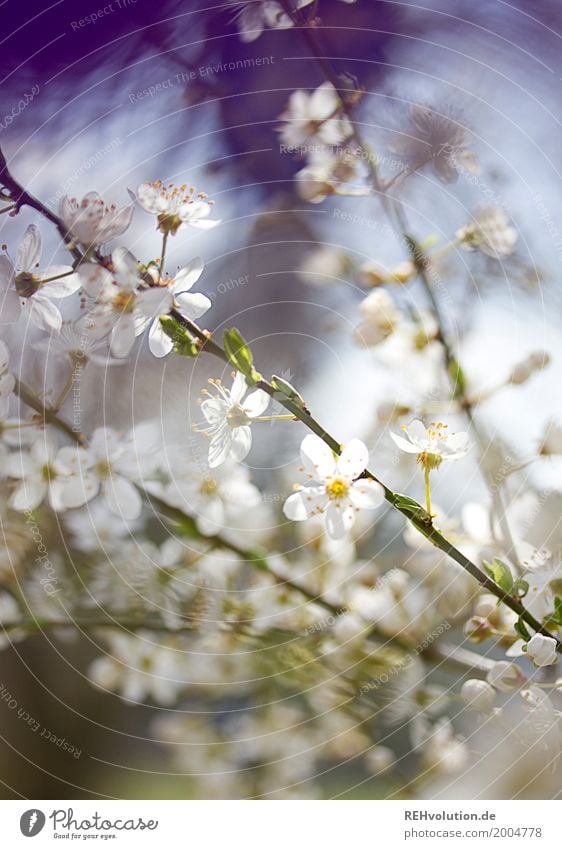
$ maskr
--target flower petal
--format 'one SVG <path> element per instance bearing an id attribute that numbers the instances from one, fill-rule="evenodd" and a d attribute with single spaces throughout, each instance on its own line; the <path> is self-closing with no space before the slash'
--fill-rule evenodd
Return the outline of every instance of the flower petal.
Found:
<path id="1" fill-rule="evenodd" d="M 230 393 L 230 399 L 232 404 L 239 404 L 247 390 L 247 384 L 243 375 L 239 372 L 237 372 L 234 378 L 233 384 Z"/>
<path id="2" fill-rule="evenodd" d="M 242 462 L 246 457 L 251 449 L 252 439 L 251 429 L 248 425 L 232 429 L 232 433 L 230 455 L 236 462 Z"/>
<path id="3" fill-rule="evenodd" d="M 175 296 L 177 302 L 180 310 L 186 317 L 193 320 L 201 317 L 211 308 L 212 304 L 211 299 L 200 293 L 192 293 L 183 292 Z"/>
<path id="4" fill-rule="evenodd" d="M 32 224 L 27 227 L 17 250 L 16 265 L 17 272 L 32 272 L 38 264 L 41 256 L 41 233 L 37 226 Z"/>
<path id="5" fill-rule="evenodd" d="M 355 507 L 365 509 L 373 509 L 378 507 L 384 500 L 384 491 L 381 485 L 372 480 L 367 479 L 363 479 L 354 483 L 350 489 L 349 496 L 352 503 Z"/>
<path id="6" fill-rule="evenodd" d="M 354 479 L 364 471 L 368 463 L 369 455 L 366 445 L 360 439 L 353 439 L 346 444 L 340 456 L 337 461 L 337 472 L 348 479 Z"/>
<path id="7" fill-rule="evenodd" d="M 335 539 L 341 539 L 353 525 L 355 518 L 355 514 L 352 506 L 340 506 L 332 501 L 328 506 L 326 513 L 326 528 L 329 536 Z"/>
<path id="8" fill-rule="evenodd" d="M 258 389 L 247 396 L 242 406 L 247 415 L 251 418 L 254 418 L 263 414 L 269 405 L 270 399 L 269 395 L 262 390 Z"/>
<path id="9" fill-rule="evenodd" d="M 390 434 L 391 437 L 397 446 L 402 450 L 408 453 L 416 454 L 420 453 L 421 449 L 417 446 L 410 442 L 402 436 L 398 435 L 391 431 Z"/>
<path id="10" fill-rule="evenodd" d="M 177 294 L 189 291 L 202 274 L 204 267 L 204 263 L 201 257 L 194 257 L 188 265 L 180 269 L 174 278 L 171 288 L 173 293 Z"/>
<path id="11" fill-rule="evenodd" d="M 164 333 L 158 317 L 153 322 L 150 329 L 148 338 L 150 351 L 156 358 L 161 358 L 169 354 L 173 349 L 173 341 Z"/>
<path id="12" fill-rule="evenodd" d="M 323 480 L 334 475 L 336 468 L 336 462 L 333 454 L 330 448 L 316 435 L 309 434 L 302 441 L 300 450 L 301 458 L 304 467 L 307 474 L 314 479 L 319 480 Z"/>
<path id="13" fill-rule="evenodd" d="M 142 509 L 142 502 L 141 497 L 137 489 L 131 482 L 124 478 L 119 476 L 115 476 L 101 484 L 104 498 L 108 506 L 114 514 L 128 520 L 138 518 Z"/>

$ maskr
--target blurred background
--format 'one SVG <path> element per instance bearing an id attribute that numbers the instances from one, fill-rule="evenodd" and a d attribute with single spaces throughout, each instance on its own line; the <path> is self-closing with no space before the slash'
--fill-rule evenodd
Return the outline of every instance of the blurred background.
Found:
<path id="1" fill-rule="evenodd" d="M 298 30 L 265 30 L 258 40 L 244 44 L 236 27 L 236 3 L 113 1 L 100 10 L 89 0 L 62 0 L 47 7 L 38 0 L 2 3 L 0 145 L 20 183 L 55 210 L 62 195 L 79 197 L 93 189 L 121 206 L 145 179 L 193 184 L 210 195 L 223 225 L 209 232 L 183 231 L 170 247 L 167 261 L 175 267 L 200 254 L 207 265 L 198 288 L 214 300 L 210 329 L 220 332 L 225 324 L 238 326 L 251 344 L 262 371 L 279 373 L 304 390 L 317 418 L 345 438 L 373 433 L 377 407 L 396 378 L 374 368 L 370 353 L 359 350 L 352 340 L 353 318 L 363 294 L 354 277 L 336 264 L 331 284 L 300 271 L 322 245 L 346 252 L 357 264 L 373 259 L 390 268 L 405 259 L 404 245 L 381 225 L 381 209 L 368 198 L 333 198 L 319 205 L 306 204 L 295 192 L 294 175 L 303 166 L 297 156 L 280 151 L 279 116 L 295 88 L 314 88 L 324 80 Z M 382 156 L 417 101 L 458 114 L 470 128 L 483 173 L 477 181 L 443 185 L 432 173 L 420 173 L 407 184 L 404 200 L 414 233 L 448 241 L 480 202 L 504 206 L 519 233 L 517 254 L 501 265 L 457 255 L 445 271 L 445 315 L 471 381 L 479 388 L 494 386 L 529 350 L 546 349 L 553 359 L 550 368 L 517 392 L 508 390 L 489 401 L 481 416 L 491 439 L 500 434 L 522 456 L 537 442 L 549 416 L 562 416 L 560 312 L 560 278 L 562 258 L 561 148 L 562 7 L 554 0 L 505 3 L 499 0 L 405 2 L 320 0 L 318 32 L 337 71 L 351 75 L 367 91 L 357 114 L 364 138 Z M 3 650 L 1 679 L 12 695 L 44 725 L 81 749 L 75 758 L 34 734 L 0 701 L 0 776 L 4 798 L 188 797 L 194 792 L 189 780 L 174 774 L 164 749 L 153 740 L 154 708 L 128 705 L 115 696 L 92 689 L 83 672 L 97 652 L 86 634 L 73 642 L 38 636 Z M 193 386 L 193 402 L 209 374 L 207 363 L 156 362 L 142 343 L 131 363 L 88 374 L 84 398 L 91 397 L 88 422 L 123 427 L 154 412 L 154 387 L 162 388 L 161 409 L 170 432 L 182 432 L 193 411 L 185 409 L 185 385 Z M 59 241 L 34 212 L 25 209 L 17 218 L 1 220 L 1 242 L 14 246 L 28 223 L 42 224 L 46 264 L 54 259 Z M 382 440 L 369 444 L 378 465 L 392 485 L 419 496 L 419 481 L 393 464 L 392 446 Z M 161 243 L 151 217 L 137 209 L 127 244 L 145 257 L 158 257 Z M 386 795 L 388 786 L 370 781 L 355 789 L 353 765 L 325 776 L 324 794 Z M 461 492 L 443 476 L 438 497 L 457 506 L 482 494 L 478 475 L 467 473 Z M 256 479 L 267 487 L 271 464 L 271 431 L 258 434 L 251 462 Z M 276 466 L 293 466 L 302 432 L 275 430 Z M 553 463 L 530 471 L 533 486 L 546 491 L 559 480 L 560 467 Z M 20 349 L 22 371 L 31 382 L 45 372 L 41 354 Z M 27 93 L 29 102 L 12 121 L 2 120 Z M 6 341 L 17 351 L 15 331 L 6 331 Z"/>

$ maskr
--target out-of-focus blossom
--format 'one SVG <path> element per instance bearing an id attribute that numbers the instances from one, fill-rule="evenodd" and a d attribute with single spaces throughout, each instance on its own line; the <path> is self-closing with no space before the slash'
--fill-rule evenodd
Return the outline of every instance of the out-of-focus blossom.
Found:
<path id="1" fill-rule="evenodd" d="M 381 289 L 377 289 L 368 295 L 359 306 L 363 321 L 354 331 L 355 340 L 363 347 L 372 347 L 387 339 L 394 330 L 400 319 L 400 314 L 396 308 L 393 300 L 387 292 Z"/>
<path id="2" fill-rule="evenodd" d="M 19 511 L 32 511 L 47 497 L 53 510 L 60 510 L 70 507 L 80 506 L 86 499 L 72 487 L 73 482 L 66 467 L 59 460 L 56 443 L 50 434 L 40 433 L 28 449 L 24 447 L 19 451 L 12 453 L 6 460 L 5 472 L 8 476 L 20 480 L 10 499 L 10 506 Z"/>
<path id="3" fill-rule="evenodd" d="M 201 533 L 209 535 L 226 531 L 231 520 L 235 521 L 238 514 L 257 506 L 262 498 L 258 488 L 250 482 L 248 470 L 243 466 L 227 461 L 219 468 L 203 471 L 195 464 L 184 460 L 180 455 L 169 467 L 170 480 L 159 492 L 159 497 L 171 505 L 183 510 L 193 516 Z"/>
<path id="4" fill-rule="evenodd" d="M 204 315 L 212 305 L 210 299 L 201 293 L 193 293 L 189 291 L 201 276 L 204 266 L 201 257 L 196 257 L 186 266 L 178 271 L 174 278 L 162 280 L 160 286 L 166 286 L 172 298 L 171 305 L 189 319 L 194 320 Z M 161 358 L 169 354 L 173 349 L 173 341 L 163 330 L 158 317 L 152 323 L 149 333 L 149 347 L 154 356 Z"/>
<path id="5" fill-rule="evenodd" d="M 282 3 L 275 0 L 230 0 L 231 4 L 236 7 L 235 18 L 241 41 L 245 43 L 250 43 L 258 39 L 266 28 L 279 29 L 291 28 L 294 24 L 292 18 L 287 12 Z M 289 0 L 294 11 L 304 8 L 314 2 L 314 0 Z"/>
<path id="6" fill-rule="evenodd" d="M 516 385 L 520 385 L 528 381 L 534 373 L 541 371 L 549 365 L 551 360 L 550 354 L 545 351 L 534 351 L 526 359 L 514 366 L 508 378 L 507 382 Z"/>
<path id="7" fill-rule="evenodd" d="M 462 247 L 468 250 L 479 250 L 483 253 L 495 259 L 500 259 L 511 255 L 515 249 L 518 236 L 517 231 L 509 223 L 509 219 L 506 213 L 501 207 L 489 206 L 483 206 L 475 214 L 470 223 L 456 232 L 456 237 L 460 242 Z"/>
<path id="8" fill-rule="evenodd" d="M 469 679 L 463 685 L 461 689 L 461 697 L 468 706 L 483 713 L 487 713 L 491 711 L 495 704 L 496 694 L 494 687 L 486 681 L 475 679 Z"/>
<path id="9" fill-rule="evenodd" d="M 252 442 L 251 423 L 263 414 L 269 405 L 269 396 L 262 390 L 255 390 L 243 400 L 248 388 L 245 378 L 237 372 L 231 390 L 226 389 L 219 380 L 209 381 L 217 391 L 216 396 L 206 392 L 209 397 L 202 401 L 201 408 L 207 424 L 194 426 L 196 430 L 206 434 L 210 439 L 208 460 L 210 468 L 216 468 L 226 461 L 229 456 L 237 462 L 244 460 L 250 450 Z"/>
<path id="10" fill-rule="evenodd" d="M 478 168 L 474 155 L 468 148 L 471 136 L 453 112 L 440 113 L 424 105 L 416 104 L 410 109 L 410 125 L 394 138 L 391 145 L 391 150 L 405 161 L 409 170 L 414 171 L 428 164 L 432 166 L 439 179 L 446 183 L 455 182 L 460 171 L 478 172 Z"/>
<path id="11" fill-rule="evenodd" d="M 338 283 L 345 279 L 350 269 L 349 261 L 345 252 L 329 245 L 323 245 L 315 248 L 309 252 L 301 263 L 297 272 L 300 279 L 306 284 L 320 286 Z"/>
<path id="12" fill-rule="evenodd" d="M 126 248 L 118 248 L 112 253 L 110 270 L 97 263 L 86 263 L 79 268 L 84 292 L 96 302 L 89 315 L 95 324 L 107 329 L 110 334 L 110 350 L 115 357 L 126 357 L 132 348 L 136 337 L 142 333 L 152 319 L 168 312 L 173 303 L 173 295 L 168 287 L 148 286 L 140 276 L 138 266 L 134 258 Z"/>
<path id="13" fill-rule="evenodd" d="M 221 221 L 208 219 L 212 206 L 205 193 L 197 193 L 194 187 L 188 187 L 186 183 L 178 187 L 171 183 L 166 185 L 159 180 L 151 183 L 145 182 L 139 186 L 137 196 L 132 195 L 142 208 L 149 213 L 157 216 L 158 228 L 161 232 L 175 235 L 179 229 L 189 226 L 199 229 L 210 229 L 218 225 Z"/>
<path id="14" fill-rule="evenodd" d="M 340 456 L 336 459 L 333 453 L 319 437 L 312 435 L 307 435 L 301 445 L 301 460 L 309 481 L 306 485 L 296 485 L 297 491 L 287 498 L 283 509 L 286 516 L 293 521 L 302 521 L 319 514 L 325 514 L 326 527 L 329 535 L 335 539 L 341 538 L 354 524 L 356 511 L 363 509 L 374 509 L 384 502 L 384 492 L 380 484 L 366 478 L 358 479 L 367 466 L 368 460 L 368 452 L 366 446 L 358 439 L 351 440 L 344 448 Z"/>
<path id="15" fill-rule="evenodd" d="M 450 720 L 443 718 L 432 725 L 422 716 L 414 718 L 412 725 L 412 738 L 414 746 L 420 755 L 425 769 L 437 774 L 443 774 L 448 775 L 460 771 L 466 764 L 468 760 L 468 748 L 462 739 L 455 733 Z"/>
<path id="16" fill-rule="evenodd" d="M 80 286 L 80 277 L 70 266 L 51 266 L 37 273 L 41 257 L 41 233 L 35 225 L 29 225 L 26 230 L 19 245 L 15 264 L 5 255 L 0 256 L 0 324 L 15 323 L 23 313 L 39 328 L 48 332 L 60 330 L 62 318 L 58 307 L 51 301 L 67 297 L 77 291 Z"/>
<path id="17" fill-rule="evenodd" d="M 418 455 L 418 462 L 426 468 L 438 468 L 444 460 L 456 460 L 466 456 L 470 448 L 469 437 L 466 432 L 448 433 L 448 425 L 441 422 L 431 423 L 427 429 L 420 420 L 415 420 L 403 428 L 406 438 L 391 432 L 391 436 L 396 445 L 405 452 Z"/>
<path id="18" fill-rule="evenodd" d="M 76 199 L 65 196 L 60 199 L 59 208 L 59 215 L 66 229 L 73 240 L 81 244 L 87 249 L 104 244 L 125 232 L 131 223 L 134 207 L 130 205 L 120 208 L 115 204 L 107 205 L 102 197 L 96 192 L 90 192 L 84 196 L 79 203 Z"/>
<path id="19" fill-rule="evenodd" d="M 503 692 L 510 692 L 523 686 L 526 682 L 526 677 L 522 671 L 514 664 L 507 661 L 497 661 L 487 675 L 487 682 L 497 689 Z"/>
<path id="20" fill-rule="evenodd" d="M 345 194 L 345 186 L 359 177 L 361 161 L 354 150 L 346 147 L 338 148 L 321 147 L 309 155 L 306 167 L 296 173 L 296 188 L 299 195 L 302 199 L 312 203 L 319 203 L 330 195 L 340 192 Z M 355 195 L 372 193 L 369 189 L 353 188 L 350 192 Z"/>
<path id="21" fill-rule="evenodd" d="M 125 436 L 121 436 L 111 428 L 99 428 L 95 430 L 88 447 L 65 447 L 60 450 L 57 459 L 68 472 L 73 481 L 67 482 L 62 497 L 64 506 L 71 506 L 67 500 L 72 497 L 83 504 L 101 493 L 109 508 L 124 519 L 135 519 L 141 514 L 142 500 L 135 483 L 142 483 L 145 476 L 150 476 L 159 465 L 161 444 L 159 428 L 150 421 L 133 427 Z"/>
<path id="22" fill-rule="evenodd" d="M 303 90 L 297 90 L 290 97 L 287 108 L 280 117 L 284 122 L 279 131 L 282 142 L 289 148 L 306 154 L 305 145 L 314 143 L 318 145 L 337 145 L 352 135 L 352 128 L 348 119 L 341 113 L 341 102 L 333 83 L 325 82 L 310 94 Z"/>

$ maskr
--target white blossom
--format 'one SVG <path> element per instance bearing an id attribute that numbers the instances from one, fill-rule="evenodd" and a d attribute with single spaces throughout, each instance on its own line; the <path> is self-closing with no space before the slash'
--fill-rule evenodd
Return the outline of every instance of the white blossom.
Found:
<path id="1" fill-rule="evenodd" d="M 503 692 L 509 692 L 519 688 L 525 684 L 526 678 L 522 671 L 514 664 L 507 661 L 497 661 L 487 675 L 487 682 L 497 689 Z"/>
<path id="2" fill-rule="evenodd" d="M 357 511 L 364 509 L 376 509 L 384 500 L 384 492 L 379 483 L 367 478 L 358 478 L 365 471 L 368 461 L 367 447 L 358 439 L 351 440 L 344 448 L 338 459 L 321 439 L 314 435 L 307 435 L 301 445 L 301 460 L 309 481 L 304 485 L 296 485 L 296 491 L 286 500 L 283 510 L 288 519 L 295 521 L 302 521 L 319 514 L 325 514 L 326 528 L 329 535 L 336 539 L 342 537 L 353 525 Z"/>
<path id="3" fill-rule="evenodd" d="M 135 519 L 141 514 L 142 502 L 141 496 L 135 484 L 142 484 L 144 477 L 153 474 L 160 462 L 161 442 L 159 428 L 149 421 L 134 427 L 123 437 L 111 428 L 96 428 L 87 447 L 66 447 L 61 449 L 57 458 L 71 476 L 71 482 L 65 482 L 65 490 L 62 497 L 65 506 L 76 506 L 68 503 L 69 496 L 84 503 L 101 493 L 109 509 L 125 520 Z"/>
<path id="4" fill-rule="evenodd" d="M 558 660 L 557 649 L 557 644 L 555 639 L 551 637 L 547 637 L 540 634 L 536 634 L 526 643 L 526 652 L 532 659 L 535 665 L 539 667 L 547 666 L 556 664 Z"/>
<path id="5" fill-rule="evenodd" d="M 235 18 L 241 41 L 246 44 L 257 40 L 266 28 L 279 29 L 285 29 L 293 27 L 293 22 L 290 16 L 286 11 L 282 3 L 275 0 L 229 0 L 236 7 Z M 289 0 L 294 11 L 303 8 L 311 4 L 315 0 Z"/>
<path id="6" fill-rule="evenodd" d="M 200 229 L 210 229 L 218 225 L 220 221 L 207 218 L 213 206 L 204 193 L 196 193 L 194 187 L 189 187 L 185 184 L 177 187 L 170 183 L 166 185 L 159 180 L 151 183 L 145 182 L 139 186 L 137 196 L 133 196 L 143 209 L 149 213 L 157 216 L 158 228 L 164 233 L 176 234 L 179 229 L 188 226 Z"/>
<path id="7" fill-rule="evenodd" d="M 248 470 L 239 464 L 227 461 L 218 468 L 203 470 L 194 463 L 185 460 L 180 455 L 169 466 L 170 481 L 163 487 L 159 488 L 159 496 L 168 503 L 194 516 L 199 532 L 210 535 L 220 532 L 228 531 L 231 521 L 236 522 L 237 517 L 249 509 L 257 506 L 261 499 L 260 490 L 250 482 Z"/>
<path id="8" fill-rule="evenodd" d="M 269 406 L 270 397 L 262 390 L 255 390 L 244 399 L 248 388 L 245 378 L 240 373 L 236 373 L 231 390 L 225 388 L 218 379 L 209 383 L 217 390 L 217 394 L 206 393 L 209 397 L 202 401 L 201 408 L 207 424 L 195 426 L 196 430 L 206 434 L 210 439 L 208 459 L 210 468 L 216 468 L 226 461 L 229 456 L 238 463 L 244 460 L 250 450 L 252 442 L 251 425 L 253 420 L 261 416 Z"/>
<path id="9" fill-rule="evenodd" d="M 463 685 L 461 689 L 461 697 L 468 706 L 483 713 L 489 713 L 495 704 L 496 694 L 494 687 L 486 681 L 475 679 L 469 679 Z"/>
<path id="10" fill-rule="evenodd" d="M 402 428 L 405 436 L 398 435 L 391 432 L 391 436 L 396 445 L 404 452 L 418 455 L 418 463 L 431 468 L 436 468 L 445 460 L 453 460 L 460 459 L 466 455 L 470 449 L 468 433 L 464 432 L 454 433 L 448 431 L 448 425 L 441 422 L 431 423 L 427 429 L 419 419 Z"/>
<path id="11" fill-rule="evenodd" d="M 23 313 L 28 315 L 30 321 L 41 329 L 49 332 L 59 330 L 62 322 L 62 318 L 58 307 L 51 301 L 67 297 L 77 291 L 80 286 L 80 279 L 70 266 L 49 266 L 40 273 L 36 272 L 41 260 L 41 233 L 35 225 L 29 225 L 26 230 L 18 247 L 15 265 L 6 255 L 0 256 L 0 324 L 15 323 Z"/>
<path id="12" fill-rule="evenodd" d="M 148 286 L 139 275 L 138 264 L 126 248 L 119 248 L 112 252 L 110 270 L 97 263 L 86 263 L 80 267 L 80 273 L 85 293 L 95 301 L 94 309 L 89 314 L 96 326 L 106 327 L 110 335 L 110 349 L 112 354 L 119 358 L 127 356 L 131 350 L 136 336 L 143 332 L 152 319 L 168 312 L 173 302 L 173 295 L 168 287 Z"/>
<path id="13" fill-rule="evenodd" d="M 348 119 L 341 113 L 341 102 L 337 92 L 332 83 L 324 82 L 311 94 L 303 90 L 297 90 L 291 95 L 286 109 L 280 117 L 284 122 L 279 131 L 283 143 L 291 148 L 299 148 L 310 142 L 325 145 L 335 145 L 349 137 L 353 133 Z"/>
<path id="14" fill-rule="evenodd" d="M 460 242 L 462 247 L 468 250 L 479 250 L 492 258 L 499 259 L 506 257 L 513 253 L 518 237 L 517 232 L 509 223 L 508 216 L 501 207 L 483 206 L 476 213 L 470 223 L 456 232 L 456 237 Z"/>
<path id="15" fill-rule="evenodd" d="M 102 245 L 114 238 L 123 234 L 129 227 L 134 209 L 132 205 L 120 208 L 113 204 L 107 205 L 102 197 L 96 192 L 88 192 L 79 203 L 76 198 L 62 197 L 59 203 L 59 215 L 65 227 L 74 240 L 88 249 L 92 247 Z"/>
<path id="16" fill-rule="evenodd" d="M 160 286 L 166 286 L 172 298 L 171 305 L 189 319 L 194 320 L 204 315 L 212 305 L 210 299 L 201 293 L 193 293 L 189 291 L 201 276 L 204 266 L 201 258 L 197 257 L 191 261 L 189 265 L 179 270 L 172 280 L 166 279 L 160 282 Z M 165 356 L 173 351 L 173 342 L 163 330 L 158 316 L 152 323 L 149 333 L 149 347 L 153 355 L 160 358 Z"/>
<path id="17" fill-rule="evenodd" d="M 393 300 L 387 292 L 381 289 L 376 289 L 363 300 L 359 306 L 363 321 L 359 326 L 355 328 L 354 335 L 357 342 L 364 347 L 373 347 L 386 339 L 394 330 L 401 316 L 396 308 Z"/>
<path id="18" fill-rule="evenodd" d="M 50 505 L 55 510 L 62 510 L 68 507 L 80 506 L 85 500 L 80 492 L 75 491 L 67 467 L 59 459 L 56 442 L 49 433 L 39 433 L 29 448 L 24 447 L 8 456 L 6 463 L 6 475 L 19 480 L 10 500 L 10 506 L 19 511 L 32 511 L 47 497 Z"/>

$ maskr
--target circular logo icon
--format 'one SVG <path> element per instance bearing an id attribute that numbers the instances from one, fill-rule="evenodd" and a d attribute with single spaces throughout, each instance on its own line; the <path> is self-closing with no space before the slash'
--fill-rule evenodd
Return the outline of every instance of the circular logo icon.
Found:
<path id="1" fill-rule="evenodd" d="M 30 837 L 35 836 L 40 833 L 44 826 L 46 820 L 45 815 L 40 809 L 30 809 L 22 814 L 20 821 L 20 829 L 23 835 Z"/>

